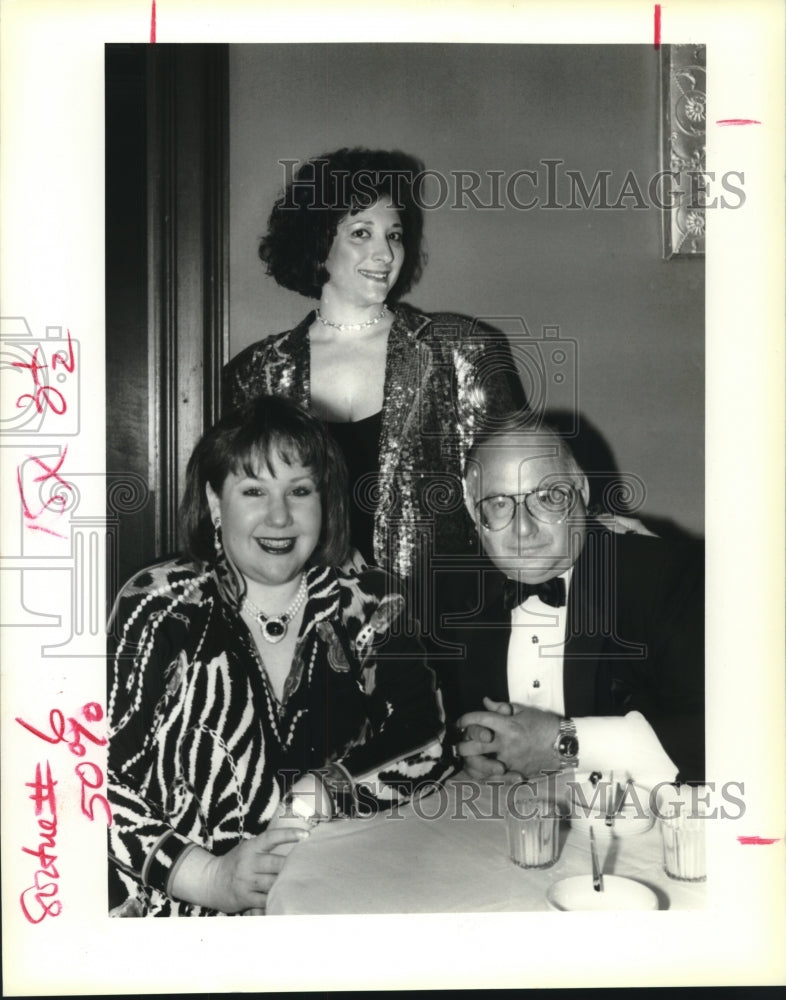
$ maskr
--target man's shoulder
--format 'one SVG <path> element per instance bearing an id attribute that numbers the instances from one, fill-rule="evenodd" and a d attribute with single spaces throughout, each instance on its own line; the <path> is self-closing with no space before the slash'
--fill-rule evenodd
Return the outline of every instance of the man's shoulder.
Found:
<path id="1" fill-rule="evenodd" d="M 619 562 L 632 568 L 641 567 L 658 566 L 664 570 L 703 565 L 704 553 L 704 540 L 687 537 L 681 538 L 655 537 L 633 533 L 618 534 L 609 533 L 612 539 L 611 544 L 616 547 Z"/>
<path id="2" fill-rule="evenodd" d="M 605 592 L 611 586 L 623 604 L 641 605 L 651 601 L 653 605 L 671 594 L 687 600 L 693 595 L 697 595 L 703 586 L 704 572 L 704 544 L 701 540 L 689 538 L 665 538 L 634 534 L 616 534 L 604 528 L 587 530 L 583 551 L 575 566 L 575 582 L 581 588 L 587 588 L 597 595 L 599 586 Z"/>

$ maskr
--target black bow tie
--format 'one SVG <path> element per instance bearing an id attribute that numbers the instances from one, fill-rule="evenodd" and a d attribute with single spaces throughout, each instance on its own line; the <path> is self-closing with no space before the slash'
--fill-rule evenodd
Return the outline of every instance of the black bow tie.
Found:
<path id="1" fill-rule="evenodd" d="M 565 580 L 561 577 L 556 577 L 536 584 L 522 583 L 507 578 L 504 585 L 504 606 L 507 611 L 518 606 L 531 596 L 536 595 L 543 602 L 553 607 L 558 607 L 566 605 Z"/>

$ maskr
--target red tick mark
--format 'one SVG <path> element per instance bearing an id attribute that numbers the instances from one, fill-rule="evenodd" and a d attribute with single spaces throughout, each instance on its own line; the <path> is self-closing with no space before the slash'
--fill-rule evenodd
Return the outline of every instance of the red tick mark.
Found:
<path id="1" fill-rule="evenodd" d="M 661 38 L 661 4 L 654 4 L 654 46 L 656 50 L 660 48 Z"/>
<path id="2" fill-rule="evenodd" d="M 151 16 L 150 39 L 150 43 L 152 44 L 156 43 L 156 4 L 155 0 L 152 0 Z"/>
<path id="3" fill-rule="evenodd" d="M 727 119 L 717 120 L 716 124 L 720 126 L 748 125 L 757 124 L 761 124 L 762 121 L 750 119 L 732 118 L 734 119 Z"/>
<path id="4" fill-rule="evenodd" d="M 764 845 L 770 845 L 779 842 L 782 838 L 764 838 L 756 836 L 738 836 L 739 843 L 743 845 L 755 845 L 759 846 Z"/>

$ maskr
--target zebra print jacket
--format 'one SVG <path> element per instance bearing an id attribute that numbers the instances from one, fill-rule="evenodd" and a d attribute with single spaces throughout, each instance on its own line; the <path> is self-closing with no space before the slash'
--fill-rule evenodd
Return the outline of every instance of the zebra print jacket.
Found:
<path id="1" fill-rule="evenodd" d="M 275 698 L 256 647 L 238 611 L 236 596 L 216 569 L 181 559 L 157 565 L 139 574 L 121 591 L 111 625 L 108 688 L 109 749 L 108 783 L 113 819 L 109 832 L 109 890 L 111 915 L 211 915 L 214 911 L 174 899 L 168 892 L 179 860 L 193 843 L 219 855 L 266 828 L 289 784 L 306 771 L 324 768 L 343 777 L 343 813 L 365 814 L 425 792 L 453 771 L 453 757 L 444 743 L 444 718 L 433 674 L 424 661 L 422 646 L 402 613 L 404 600 L 380 569 L 353 575 L 318 566 L 307 571 L 308 596 L 301 630 L 282 702 Z"/>

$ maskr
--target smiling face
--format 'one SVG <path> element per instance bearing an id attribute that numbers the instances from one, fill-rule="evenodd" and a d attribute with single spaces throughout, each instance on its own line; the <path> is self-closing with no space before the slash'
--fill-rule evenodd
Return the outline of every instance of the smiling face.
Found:
<path id="1" fill-rule="evenodd" d="M 478 449 L 467 475 L 466 484 L 467 507 L 475 523 L 486 554 L 507 577 L 529 583 L 539 583 L 561 574 L 571 566 L 583 547 L 585 535 L 584 517 L 588 491 L 585 477 L 560 454 L 557 439 L 544 435 L 513 435 L 497 438 Z M 488 530 L 480 524 L 475 506 L 480 499 L 501 495 L 519 495 L 539 488 L 554 486 L 557 482 L 570 484 L 579 491 L 578 502 L 567 518 L 559 523 L 547 523 L 534 518 L 523 503 L 519 504 L 511 522 L 499 531 Z"/>
<path id="2" fill-rule="evenodd" d="M 220 515 L 224 550 L 230 561 L 249 584 L 254 583 L 269 587 L 285 585 L 296 579 L 319 542 L 322 523 L 321 497 L 312 468 L 301 465 L 294 455 L 289 465 L 276 450 L 272 449 L 267 461 L 260 455 L 254 466 L 254 475 L 249 476 L 243 469 L 228 474 L 218 495 L 208 483 L 206 491 L 212 519 Z"/>
<path id="3" fill-rule="evenodd" d="M 339 223 L 325 265 L 329 278 L 323 289 L 323 294 L 335 298 L 355 307 L 382 305 L 397 281 L 404 258 L 403 229 L 398 212 L 388 201 L 378 201 L 369 208 L 345 216 Z"/>

